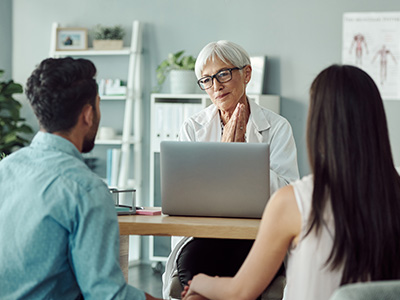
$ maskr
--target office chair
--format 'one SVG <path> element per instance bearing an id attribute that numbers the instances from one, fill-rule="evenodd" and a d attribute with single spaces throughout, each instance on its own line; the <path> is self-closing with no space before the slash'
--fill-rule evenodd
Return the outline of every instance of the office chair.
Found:
<path id="1" fill-rule="evenodd" d="M 348 284 L 341 287 L 331 296 L 330 300 L 396 300 L 400 299 L 400 280 L 393 280 L 389 281 L 380 281 L 360 283 Z"/>

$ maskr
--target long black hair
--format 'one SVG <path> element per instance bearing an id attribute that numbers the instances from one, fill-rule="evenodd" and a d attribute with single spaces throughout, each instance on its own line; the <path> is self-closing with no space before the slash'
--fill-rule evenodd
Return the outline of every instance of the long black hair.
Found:
<path id="1" fill-rule="evenodd" d="M 314 188 L 312 198 L 312 208 L 308 234 L 314 229 L 318 233 L 324 222 L 323 213 L 327 205 L 331 205 L 335 222 L 335 233 L 333 247 L 327 262 L 333 270 L 344 266 L 341 284 L 373 280 L 384 280 L 400 278 L 400 179 L 393 162 L 383 102 L 377 87 L 369 75 L 360 69 L 352 66 L 333 65 L 322 71 L 313 82 L 310 91 L 310 102 L 307 131 L 308 154 L 314 179 Z"/>

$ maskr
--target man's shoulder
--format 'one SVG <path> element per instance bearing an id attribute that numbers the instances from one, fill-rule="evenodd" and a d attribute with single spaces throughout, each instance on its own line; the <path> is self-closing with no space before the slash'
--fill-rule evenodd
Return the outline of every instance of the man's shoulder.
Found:
<path id="1" fill-rule="evenodd" d="M 55 175 L 58 176 L 64 180 L 68 180 L 87 190 L 89 190 L 95 187 L 106 185 L 105 184 L 102 179 L 87 166 L 85 162 L 75 157 L 66 155 L 63 159 L 55 163 L 54 167 L 57 171 Z"/>
<path id="2" fill-rule="evenodd" d="M 76 205 L 80 207 L 82 211 L 86 211 L 92 207 L 100 203 L 104 204 L 104 199 L 112 199 L 108 187 L 103 180 L 88 167 L 84 162 L 77 158 L 68 156 L 56 162 L 53 167 L 55 171 L 50 177 L 48 181 L 47 191 L 42 195 L 46 198 L 52 197 L 55 195 L 59 197 L 63 196 L 66 201 L 71 207 Z"/>
<path id="3" fill-rule="evenodd" d="M 30 147 L 26 147 L 11 155 L 4 161 L 8 168 L 19 169 L 22 177 L 24 177 L 27 172 L 33 177 L 37 177 L 45 179 L 43 182 L 57 182 L 58 185 L 75 185 L 88 190 L 97 186 L 104 185 L 104 183 L 100 177 L 91 170 L 81 158 L 77 157 L 70 153 L 51 149 L 37 149 Z M 27 181 L 35 178 L 26 178 Z"/>

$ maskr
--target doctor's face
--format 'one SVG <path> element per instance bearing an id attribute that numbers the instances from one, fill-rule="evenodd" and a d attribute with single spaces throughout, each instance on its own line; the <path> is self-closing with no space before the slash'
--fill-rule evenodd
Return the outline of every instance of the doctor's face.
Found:
<path id="1" fill-rule="evenodd" d="M 203 69 L 201 74 L 201 78 L 215 75 L 218 73 L 223 75 L 217 78 L 223 78 L 225 75 L 229 79 L 229 73 L 231 73 L 231 79 L 225 82 L 221 83 L 216 78 L 212 78 L 212 86 L 205 90 L 216 107 L 220 110 L 232 114 L 238 102 L 245 103 L 246 101 L 246 94 L 245 92 L 246 86 L 251 77 L 251 66 L 247 65 L 242 70 L 238 70 L 234 65 L 225 63 L 216 56 L 214 61 L 208 60 Z M 219 72 L 226 70 L 226 72 L 220 73 Z M 227 69 L 234 69 L 230 71 Z"/>

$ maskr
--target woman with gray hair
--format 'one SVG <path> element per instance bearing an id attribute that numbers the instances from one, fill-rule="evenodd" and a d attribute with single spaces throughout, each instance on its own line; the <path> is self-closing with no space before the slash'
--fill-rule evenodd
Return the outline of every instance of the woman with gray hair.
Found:
<path id="1" fill-rule="evenodd" d="M 227 41 L 211 42 L 203 48 L 197 57 L 195 69 L 199 87 L 208 94 L 213 104 L 186 120 L 180 130 L 179 141 L 268 143 L 270 147 L 270 185 L 271 195 L 278 189 L 299 178 L 296 149 L 291 127 L 288 121 L 281 116 L 258 105 L 253 101 L 249 100 L 246 94 L 246 87 L 251 79 L 252 69 L 249 55 L 240 45 Z M 247 255 L 254 241 L 213 239 L 183 238 L 178 241 L 173 238 L 175 246 L 168 259 L 163 277 L 164 284 L 163 291 L 164 298 L 170 297 L 173 278 L 178 279 L 182 288 L 195 274 L 204 273 L 215 276 L 234 276 Z"/>

